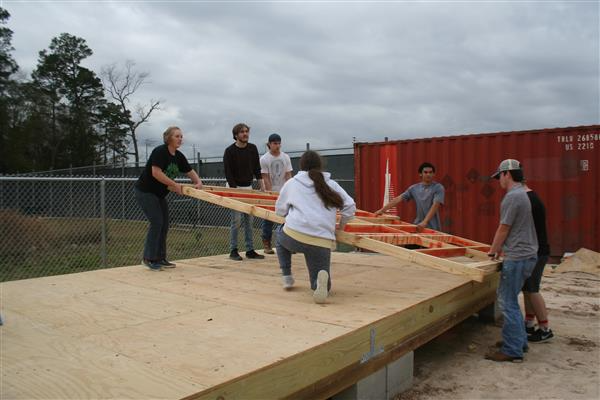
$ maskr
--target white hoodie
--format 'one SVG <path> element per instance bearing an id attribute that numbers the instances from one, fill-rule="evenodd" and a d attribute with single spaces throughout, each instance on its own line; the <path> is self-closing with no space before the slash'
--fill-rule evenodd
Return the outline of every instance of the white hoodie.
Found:
<path id="1" fill-rule="evenodd" d="M 313 180 L 309 176 L 307 171 L 299 171 L 297 175 L 287 181 L 282 188 L 275 206 L 275 210 L 277 214 L 286 218 L 285 225 L 291 229 L 301 233 L 316 237 L 335 240 L 336 208 L 327 208 L 316 192 Z M 354 216 L 356 208 L 354 200 L 350 197 L 338 183 L 330 179 L 330 173 L 322 172 L 327 185 L 341 196 L 344 204 L 340 212 L 342 217 L 340 223 L 341 227 Z"/>

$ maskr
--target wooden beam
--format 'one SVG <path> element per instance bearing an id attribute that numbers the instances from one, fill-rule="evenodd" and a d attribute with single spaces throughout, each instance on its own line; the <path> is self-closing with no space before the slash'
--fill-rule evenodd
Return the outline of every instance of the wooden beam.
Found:
<path id="1" fill-rule="evenodd" d="M 371 239 L 350 234 L 345 232 L 337 231 L 336 236 L 338 241 L 383 254 L 390 255 L 403 260 L 417 263 L 421 265 L 433 268 L 454 274 L 466 276 L 478 282 L 482 282 L 486 275 L 485 271 L 481 270 L 456 262 L 409 250 L 386 243 Z"/>
<path id="2" fill-rule="evenodd" d="M 183 187 L 183 193 L 188 196 L 212 203 L 220 206 L 244 213 L 249 214 L 281 224 L 285 222 L 285 218 L 275 214 L 275 212 L 267 210 L 263 208 L 241 202 L 232 198 L 224 197 L 203 190 L 199 190 L 188 186 Z"/>
<path id="3" fill-rule="evenodd" d="M 232 188 L 228 187 L 220 186 L 214 186 L 204 185 L 202 190 L 212 192 L 221 192 L 238 193 L 242 194 L 253 193 L 258 191 L 251 191 L 247 189 Z M 263 191 L 265 192 L 260 191 L 261 194 L 274 196 L 274 200 L 279 196 L 279 192 L 271 191 Z M 188 185 L 189 187 L 193 187 L 193 185 Z"/>
<path id="4" fill-rule="evenodd" d="M 452 257 L 466 256 L 466 248 L 456 247 L 450 248 L 444 248 L 422 249 L 414 250 L 420 253 L 432 255 L 439 257 L 445 258 Z"/>
<path id="5" fill-rule="evenodd" d="M 248 198 L 235 198 L 240 201 L 248 204 L 261 205 L 265 205 L 274 206 L 276 202 L 275 200 L 256 199 Z"/>

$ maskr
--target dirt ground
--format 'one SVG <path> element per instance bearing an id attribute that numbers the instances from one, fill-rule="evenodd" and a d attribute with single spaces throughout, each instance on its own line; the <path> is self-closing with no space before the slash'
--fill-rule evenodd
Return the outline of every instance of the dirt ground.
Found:
<path id="1" fill-rule="evenodd" d="M 583 272 L 570 272 L 558 273 L 547 267 L 542 283 L 541 291 L 547 303 L 550 326 L 555 336 L 549 343 L 532 343 L 523 363 L 501 363 L 485 360 L 484 355 L 495 342 L 501 339 L 501 327 L 493 324 L 485 324 L 473 317 L 415 351 L 414 380 L 412 389 L 398 396 L 395 400 L 453 399 L 600 399 L 600 278 L 598 274 Z"/>

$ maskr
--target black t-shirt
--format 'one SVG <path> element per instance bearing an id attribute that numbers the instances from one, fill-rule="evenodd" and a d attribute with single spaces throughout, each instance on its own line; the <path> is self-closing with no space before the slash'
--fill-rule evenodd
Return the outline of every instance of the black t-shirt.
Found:
<path id="1" fill-rule="evenodd" d="M 546 225 L 546 213 L 544 204 L 536 193 L 532 191 L 528 191 L 527 194 L 529 198 L 531 205 L 533 218 L 536 232 L 538 240 L 538 255 L 541 256 L 550 255 L 550 248 L 548 243 Z"/>
<path id="2" fill-rule="evenodd" d="M 181 173 L 188 173 L 192 169 L 184 155 L 177 150 L 174 156 L 168 151 L 168 146 L 165 144 L 157 147 L 153 150 L 142 173 L 137 182 L 137 186 L 141 191 L 155 194 L 160 197 L 165 197 L 168 193 L 168 187 L 155 179 L 152 175 L 152 166 L 159 167 L 169 178 L 174 179 Z"/>
<path id="3" fill-rule="evenodd" d="M 223 158 L 225 174 L 228 183 L 230 187 L 247 186 L 251 186 L 254 176 L 257 180 L 262 179 L 260 163 L 257 147 L 253 143 L 248 143 L 246 147 L 240 148 L 234 143 L 225 149 Z"/>

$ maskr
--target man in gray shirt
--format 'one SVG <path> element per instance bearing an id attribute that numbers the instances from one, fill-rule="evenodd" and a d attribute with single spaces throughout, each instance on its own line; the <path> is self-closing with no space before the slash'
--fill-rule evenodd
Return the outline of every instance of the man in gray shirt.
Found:
<path id="1" fill-rule="evenodd" d="M 416 217 L 413 223 L 417 225 L 417 232 L 421 232 L 425 227 L 436 230 L 441 230 L 441 224 L 439 214 L 439 207 L 444 204 L 444 199 L 445 191 L 443 185 L 437 182 L 433 181 L 435 174 L 435 167 L 431 163 L 425 162 L 419 166 L 418 172 L 422 181 L 409 187 L 405 192 L 395 198 L 374 213 L 380 215 L 389 209 L 394 207 L 402 201 L 407 201 L 414 200 L 416 205 Z"/>
<path id="2" fill-rule="evenodd" d="M 508 159 L 501 162 L 496 172 L 491 178 L 499 179 L 501 187 L 507 191 L 500 208 L 500 223 L 495 234 L 489 253 L 493 259 L 498 259 L 501 252 L 504 256 L 499 286 L 497 292 L 497 299 L 502 310 L 504 318 L 502 333 L 503 340 L 500 344 L 500 350 L 486 354 L 486 358 L 495 361 L 502 361 L 523 362 L 523 353 L 527 348 L 527 337 L 523 317 L 518 301 L 518 297 L 525 280 L 531 275 L 537 259 L 538 242 L 531 210 L 531 204 L 522 183 L 523 179 L 523 173 L 520 163 L 513 159 Z"/>

